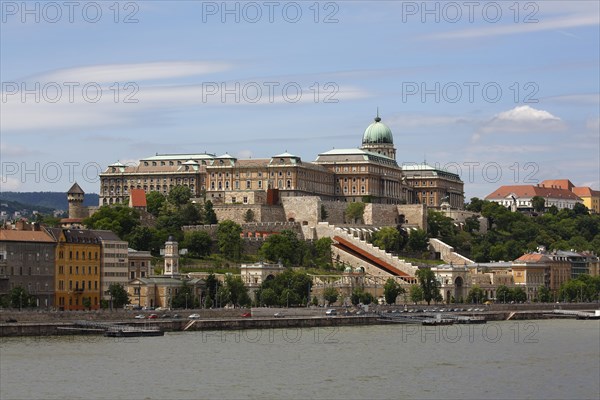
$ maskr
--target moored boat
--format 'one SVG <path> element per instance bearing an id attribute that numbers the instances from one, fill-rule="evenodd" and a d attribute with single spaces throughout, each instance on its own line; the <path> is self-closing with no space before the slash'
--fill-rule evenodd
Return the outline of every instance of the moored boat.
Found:
<path id="1" fill-rule="evenodd" d="M 104 336 L 109 337 L 134 337 L 157 336 L 164 336 L 164 331 L 157 327 L 155 328 L 141 328 L 126 326 L 112 327 L 104 332 Z"/>

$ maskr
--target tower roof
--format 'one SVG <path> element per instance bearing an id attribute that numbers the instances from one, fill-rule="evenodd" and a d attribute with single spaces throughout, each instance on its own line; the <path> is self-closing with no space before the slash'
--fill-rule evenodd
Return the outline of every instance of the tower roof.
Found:
<path id="1" fill-rule="evenodd" d="M 81 187 L 75 182 L 72 186 L 67 193 L 68 194 L 85 194 Z"/>
<path id="2" fill-rule="evenodd" d="M 380 144 L 382 143 L 393 144 L 393 136 L 390 128 L 381 122 L 381 119 L 378 114 L 374 121 L 374 122 L 367 127 L 364 133 L 362 143 L 365 144 Z"/>

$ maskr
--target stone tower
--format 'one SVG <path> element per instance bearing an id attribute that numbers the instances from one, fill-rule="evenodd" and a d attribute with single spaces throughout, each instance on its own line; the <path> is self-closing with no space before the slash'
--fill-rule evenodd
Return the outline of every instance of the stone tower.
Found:
<path id="1" fill-rule="evenodd" d="M 174 240 L 173 236 L 170 236 L 165 244 L 164 261 L 164 275 L 173 276 L 178 276 L 179 274 L 178 262 L 179 258 L 178 242 Z"/>
<path id="2" fill-rule="evenodd" d="M 67 193 L 68 203 L 68 219 L 82 219 L 88 217 L 87 209 L 83 206 L 84 196 L 84 192 L 79 185 L 75 182 L 72 186 Z"/>

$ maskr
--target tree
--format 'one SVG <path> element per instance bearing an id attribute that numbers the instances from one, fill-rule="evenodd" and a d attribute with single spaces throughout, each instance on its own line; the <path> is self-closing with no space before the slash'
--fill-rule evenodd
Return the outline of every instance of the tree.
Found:
<path id="1" fill-rule="evenodd" d="M 424 297 L 423 288 L 419 285 L 412 285 L 410 288 L 410 295 L 411 301 L 415 303 L 415 304 L 422 301 Z"/>
<path id="2" fill-rule="evenodd" d="M 192 195 L 192 193 L 189 187 L 182 185 L 178 185 L 174 187 L 172 187 L 169 191 L 167 199 L 170 203 L 178 207 L 180 207 L 188 203 Z"/>
<path id="3" fill-rule="evenodd" d="M 126 206 L 118 205 L 114 205 L 110 206 L 102 206 L 91 216 L 83 220 L 83 224 L 90 229 L 109 230 L 113 232 L 123 240 L 127 240 L 133 230 L 140 225 L 140 215 L 137 210 Z"/>
<path id="4" fill-rule="evenodd" d="M 241 256 L 243 245 L 243 241 L 241 237 L 242 230 L 241 226 L 230 220 L 225 220 L 218 224 L 217 235 L 218 247 L 223 256 L 230 260 L 237 261 L 241 258 Z"/>
<path id="5" fill-rule="evenodd" d="M 362 222 L 365 208 L 365 203 L 361 202 L 354 202 L 347 205 L 345 212 L 346 220 L 351 223 L 355 223 Z"/>
<path id="6" fill-rule="evenodd" d="M 125 288 L 120 284 L 114 283 L 109 286 L 108 292 L 112 299 L 113 305 L 116 308 L 121 308 L 125 305 L 130 303 L 129 296 Z"/>
<path id="7" fill-rule="evenodd" d="M 146 204 L 147 202 L 146 210 L 151 214 L 156 217 L 158 217 L 161 210 L 163 206 L 166 201 L 166 199 L 164 195 L 158 191 L 152 191 L 146 194 Z"/>
<path id="8" fill-rule="evenodd" d="M 499 285 L 496 291 L 496 299 L 497 301 L 501 301 L 504 303 L 510 303 L 513 299 L 513 294 L 511 290 L 506 286 L 504 285 Z"/>
<path id="9" fill-rule="evenodd" d="M 278 297 L 275 291 L 271 288 L 268 288 L 261 291 L 260 292 L 260 299 L 259 297 L 260 304 L 267 306 L 273 306 L 278 304 Z"/>
<path id="10" fill-rule="evenodd" d="M 201 223 L 202 219 L 201 211 L 195 203 L 188 203 L 182 206 L 179 213 L 182 225 L 196 225 Z"/>
<path id="11" fill-rule="evenodd" d="M 152 229 L 144 226 L 135 227 L 129 236 L 129 247 L 139 251 L 147 251 L 151 250 L 152 241 L 154 238 L 154 233 Z"/>
<path id="12" fill-rule="evenodd" d="M 524 289 L 519 287 L 512 289 L 513 298 L 515 302 L 520 302 L 520 303 L 528 301 L 527 300 L 527 295 Z"/>
<path id="13" fill-rule="evenodd" d="M 423 229 L 418 229 L 411 232 L 408 241 L 408 246 L 410 250 L 415 251 L 426 251 L 428 247 L 429 243 L 427 234 Z"/>
<path id="14" fill-rule="evenodd" d="M 398 295 L 402 294 L 406 291 L 393 279 L 389 278 L 384 285 L 384 297 L 387 304 L 395 304 Z"/>
<path id="15" fill-rule="evenodd" d="M 184 238 L 183 246 L 188 249 L 189 253 L 195 256 L 202 257 L 209 255 L 212 243 L 211 237 L 207 232 L 203 231 L 192 231 L 190 232 L 186 232 Z"/>
<path id="16" fill-rule="evenodd" d="M 296 235 L 296 233 L 290 230 L 284 230 L 277 234 L 270 235 L 263 243 L 259 251 L 259 255 L 264 258 L 273 262 L 281 261 L 285 267 L 298 265 L 301 261 L 300 243 Z"/>
<path id="17" fill-rule="evenodd" d="M 469 291 L 467 297 L 467 303 L 475 303 L 477 304 L 482 303 L 487 300 L 487 298 L 485 292 L 479 286 L 475 285 Z"/>
<path id="18" fill-rule="evenodd" d="M 212 307 L 216 298 L 216 294 L 218 289 L 220 285 L 220 282 L 218 281 L 213 273 L 211 273 L 204 279 L 207 295 L 207 302 L 210 298 L 211 304 L 210 302 L 210 306 L 205 306 L 208 308 Z"/>
<path id="19" fill-rule="evenodd" d="M 552 294 L 549 288 L 545 286 L 540 286 L 538 289 L 538 300 L 541 302 L 547 303 L 552 301 Z"/>
<path id="20" fill-rule="evenodd" d="M 400 249 L 400 243 L 401 237 L 397 228 L 391 227 L 383 227 L 373 235 L 373 244 L 378 247 L 384 250 L 391 252 L 398 252 Z"/>
<path id="21" fill-rule="evenodd" d="M 36 305 L 35 297 L 31 296 L 24 287 L 20 286 L 16 286 L 8 292 L 8 297 L 10 305 L 14 308 L 33 307 Z"/>
<path id="22" fill-rule="evenodd" d="M 305 306 L 310 300 L 309 294 L 312 280 L 305 272 L 295 271 L 287 268 L 284 272 L 271 279 L 264 280 L 257 292 L 257 298 L 260 303 L 270 305 L 278 304 L 282 306 L 290 305 L 291 306 L 298 305 Z"/>
<path id="23" fill-rule="evenodd" d="M 178 289 L 177 293 L 171 300 L 171 306 L 174 308 L 192 308 L 198 305 L 197 299 L 195 299 L 193 291 L 193 287 L 184 282 L 182 286 Z"/>
<path id="24" fill-rule="evenodd" d="M 239 275 L 233 276 L 235 275 L 228 274 L 225 278 L 225 288 L 228 293 L 229 301 L 235 306 L 245 306 L 250 303 L 250 299 L 248 295 L 248 290 L 244 283 Z"/>
<path id="25" fill-rule="evenodd" d="M 91 298 L 92 297 L 84 297 L 82 300 L 82 306 L 84 307 L 84 311 L 86 309 L 91 310 L 92 303 Z"/>
<path id="26" fill-rule="evenodd" d="M 315 262 L 318 267 L 328 269 L 332 269 L 332 250 L 333 240 L 328 237 L 323 237 L 314 242 L 315 252 Z"/>
<path id="27" fill-rule="evenodd" d="M 427 222 L 428 226 L 428 232 L 430 237 L 438 237 L 443 239 L 450 238 L 454 236 L 454 229 L 453 222 L 452 218 L 446 216 L 440 212 L 429 209 L 428 212 Z"/>
<path id="28" fill-rule="evenodd" d="M 204 204 L 204 223 L 212 225 L 217 224 L 217 217 L 215 212 L 213 208 L 213 204 L 210 200 L 206 200 Z"/>
<path id="29" fill-rule="evenodd" d="M 543 197 L 539 196 L 535 196 L 531 198 L 531 203 L 534 211 L 539 212 L 543 212 L 545 209 L 545 200 Z"/>
<path id="30" fill-rule="evenodd" d="M 471 233 L 476 232 L 474 231 L 479 231 L 480 227 L 480 223 L 478 217 L 476 216 L 472 216 L 465 219 L 465 224 L 464 228 L 466 232 Z"/>
<path id="31" fill-rule="evenodd" d="M 465 206 L 466 210 L 474 212 L 481 212 L 483 206 L 487 201 L 479 199 L 480 198 L 475 197 L 471 198 L 470 203 Z"/>
<path id="32" fill-rule="evenodd" d="M 253 210 L 249 209 L 245 212 L 244 217 L 244 222 L 248 223 L 256 221 L 255 220 L 255 215 Z"/>
<path id="33" fill-rule="evenodd" d="M 327 304 L 332 304 L 336 302 L 339 296 L 339 294 L 338 290 L 332 287 L 328 287 L 326 288 L 325 288 L 323 293 L 324 299 L 329 303 Z"/>
<path id="34" fill-rule="evenodd" d="M 419 283 L 423 291 L 423 298 L 427 303 L 429 305 L 431 301 L 439 299 L 439 284 L 435 276 L 435 273 L 429 268 L 421 268 L 416 271 L 416 276 L 419 280 Z"/>

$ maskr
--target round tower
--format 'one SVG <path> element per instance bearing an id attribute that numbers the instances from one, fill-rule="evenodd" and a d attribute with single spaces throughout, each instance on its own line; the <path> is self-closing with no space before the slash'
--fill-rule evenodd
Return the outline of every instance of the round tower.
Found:
<path id="1" fill-rule="evenodd" d="M 72 186 L 67 193 L 68 203 L 68 219 L 82 219 L 87 217 L 87 211 L 83 206 L 84 196 L 84 192 L 79 185 L 75 182 Z"/>

